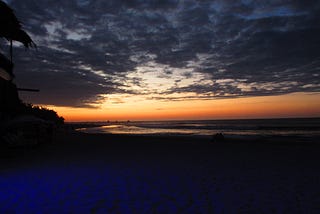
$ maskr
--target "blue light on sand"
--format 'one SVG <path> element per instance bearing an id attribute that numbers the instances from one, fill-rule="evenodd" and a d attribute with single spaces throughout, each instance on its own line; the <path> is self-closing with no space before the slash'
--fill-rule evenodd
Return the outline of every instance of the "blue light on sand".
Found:
<path id="1" fill-rule="evenodd" d="M 126 213 L 150 213 L 154 212 L 167 213 L 175 213 L 179 212 L 192 213 L 199 211 L 206 213 L 209 207 L 214 207 L 215 211 L 222 210 L 220 204 L 217 204 L 218 198 L 210 195 L 211 199 L 203 192 L 210 191 L 198 187 L 199 183 L 192 180 L 185 175 L 181 177 L 174 173 L 165 175 L 163 171 L 159 171 L 154 169 L 148 172 L 140 168 L 121 168 L 121 166 L 95 167 L 94 165 L 78 166 L 47 167 L 33 167 L 16 170 L 7 170 L 2 172 L 0 178 L 0 213 L 68 213 L 72 212 L 81 213 L 111 213 L 115 212 Z"/>

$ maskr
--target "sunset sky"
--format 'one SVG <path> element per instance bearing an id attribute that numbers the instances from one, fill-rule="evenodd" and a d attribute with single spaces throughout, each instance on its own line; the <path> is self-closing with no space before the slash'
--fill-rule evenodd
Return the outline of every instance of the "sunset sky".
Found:
<path id="1" fill-rule="evenodd" d="M 21 92 L 20 96 L 26 102 L 44 106 L 54 109 L 68 121 L 139 120 L 261 118 L 288 117 L 320 117 L 320 2 L 316 0 L 302 1 L 275 0 L 271 1 L 231 0 L 108 0 L 75 0 L 61 1 L 7 0 L 26 30 L 37 45 L 39 49 L 26 51 L 17 43 L 14 47 L 14 55 L 16 82 L 18 87 L 40 89 L 40 93 Z M 3 50 L 8 50 L 6 40 L 1 40 L 0 45 Z"/>

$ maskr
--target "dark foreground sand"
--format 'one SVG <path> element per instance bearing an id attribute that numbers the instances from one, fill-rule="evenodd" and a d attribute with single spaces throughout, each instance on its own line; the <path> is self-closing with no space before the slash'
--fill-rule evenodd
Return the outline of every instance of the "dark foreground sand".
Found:
<path id="1" fill-rule="evenodd" d="M 165 137 L 131 136 L 73 133 L 59 133 L 53 143 L 34 148 L 2 150 L 0 154 L 0 213 L 320 213 L 320 175 L 319 146 L 315 139 L 281 138 L 253 139 L 249 140 L 231 139 L 221 143 L 211 143 L 210 139 L 195 137 Z"/>

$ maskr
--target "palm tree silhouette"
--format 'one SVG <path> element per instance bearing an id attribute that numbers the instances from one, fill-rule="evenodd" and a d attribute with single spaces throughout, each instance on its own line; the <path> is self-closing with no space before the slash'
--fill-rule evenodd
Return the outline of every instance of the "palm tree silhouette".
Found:
<path id="1" fill-rule="evenodd" d="M 34 43 L 30 37 L 22 28 L 21 22 L 19 21 L 15 15 L 13 10 L 4 2 L 0 0 L 0 15 L 1 13 L 0 20 L 0 37 L 3 37 L 10 41 L 10 59 L 12 63 L 12 44 L 13 40 L 20 42 L 27 48 L 31 47 L 35 47 L 36 49 L 36 44 Z"/>

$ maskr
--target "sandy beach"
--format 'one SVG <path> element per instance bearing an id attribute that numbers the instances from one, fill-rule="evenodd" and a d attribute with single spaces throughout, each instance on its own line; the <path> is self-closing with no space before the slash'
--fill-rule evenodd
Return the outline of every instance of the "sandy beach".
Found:
<path id="1" fill-rule="evenodd" d="M 88 134 L 76 132 L 58 132 L 51 143 L 32 148 L 2 150 L 0 162 L 0 213 L 7 213 L 318 213 L 320 209 L 320 163 L 318 153 L 320 147 L 314 139 L 263 138 L 259 139 L 228 139 L 219 143 L 212 143 L 210 138 L 199 137 L 141 136 L 97 134 Z"/>
<path id="2" fill-rule="evenodd" d="M 0 0 L 0 214 L 157 214 L 320 214 L 320 9 L 320 1 L 253 1 L 244 0 L 240 1 L 114 0 L 76 0 L 70 1 Z"/>

